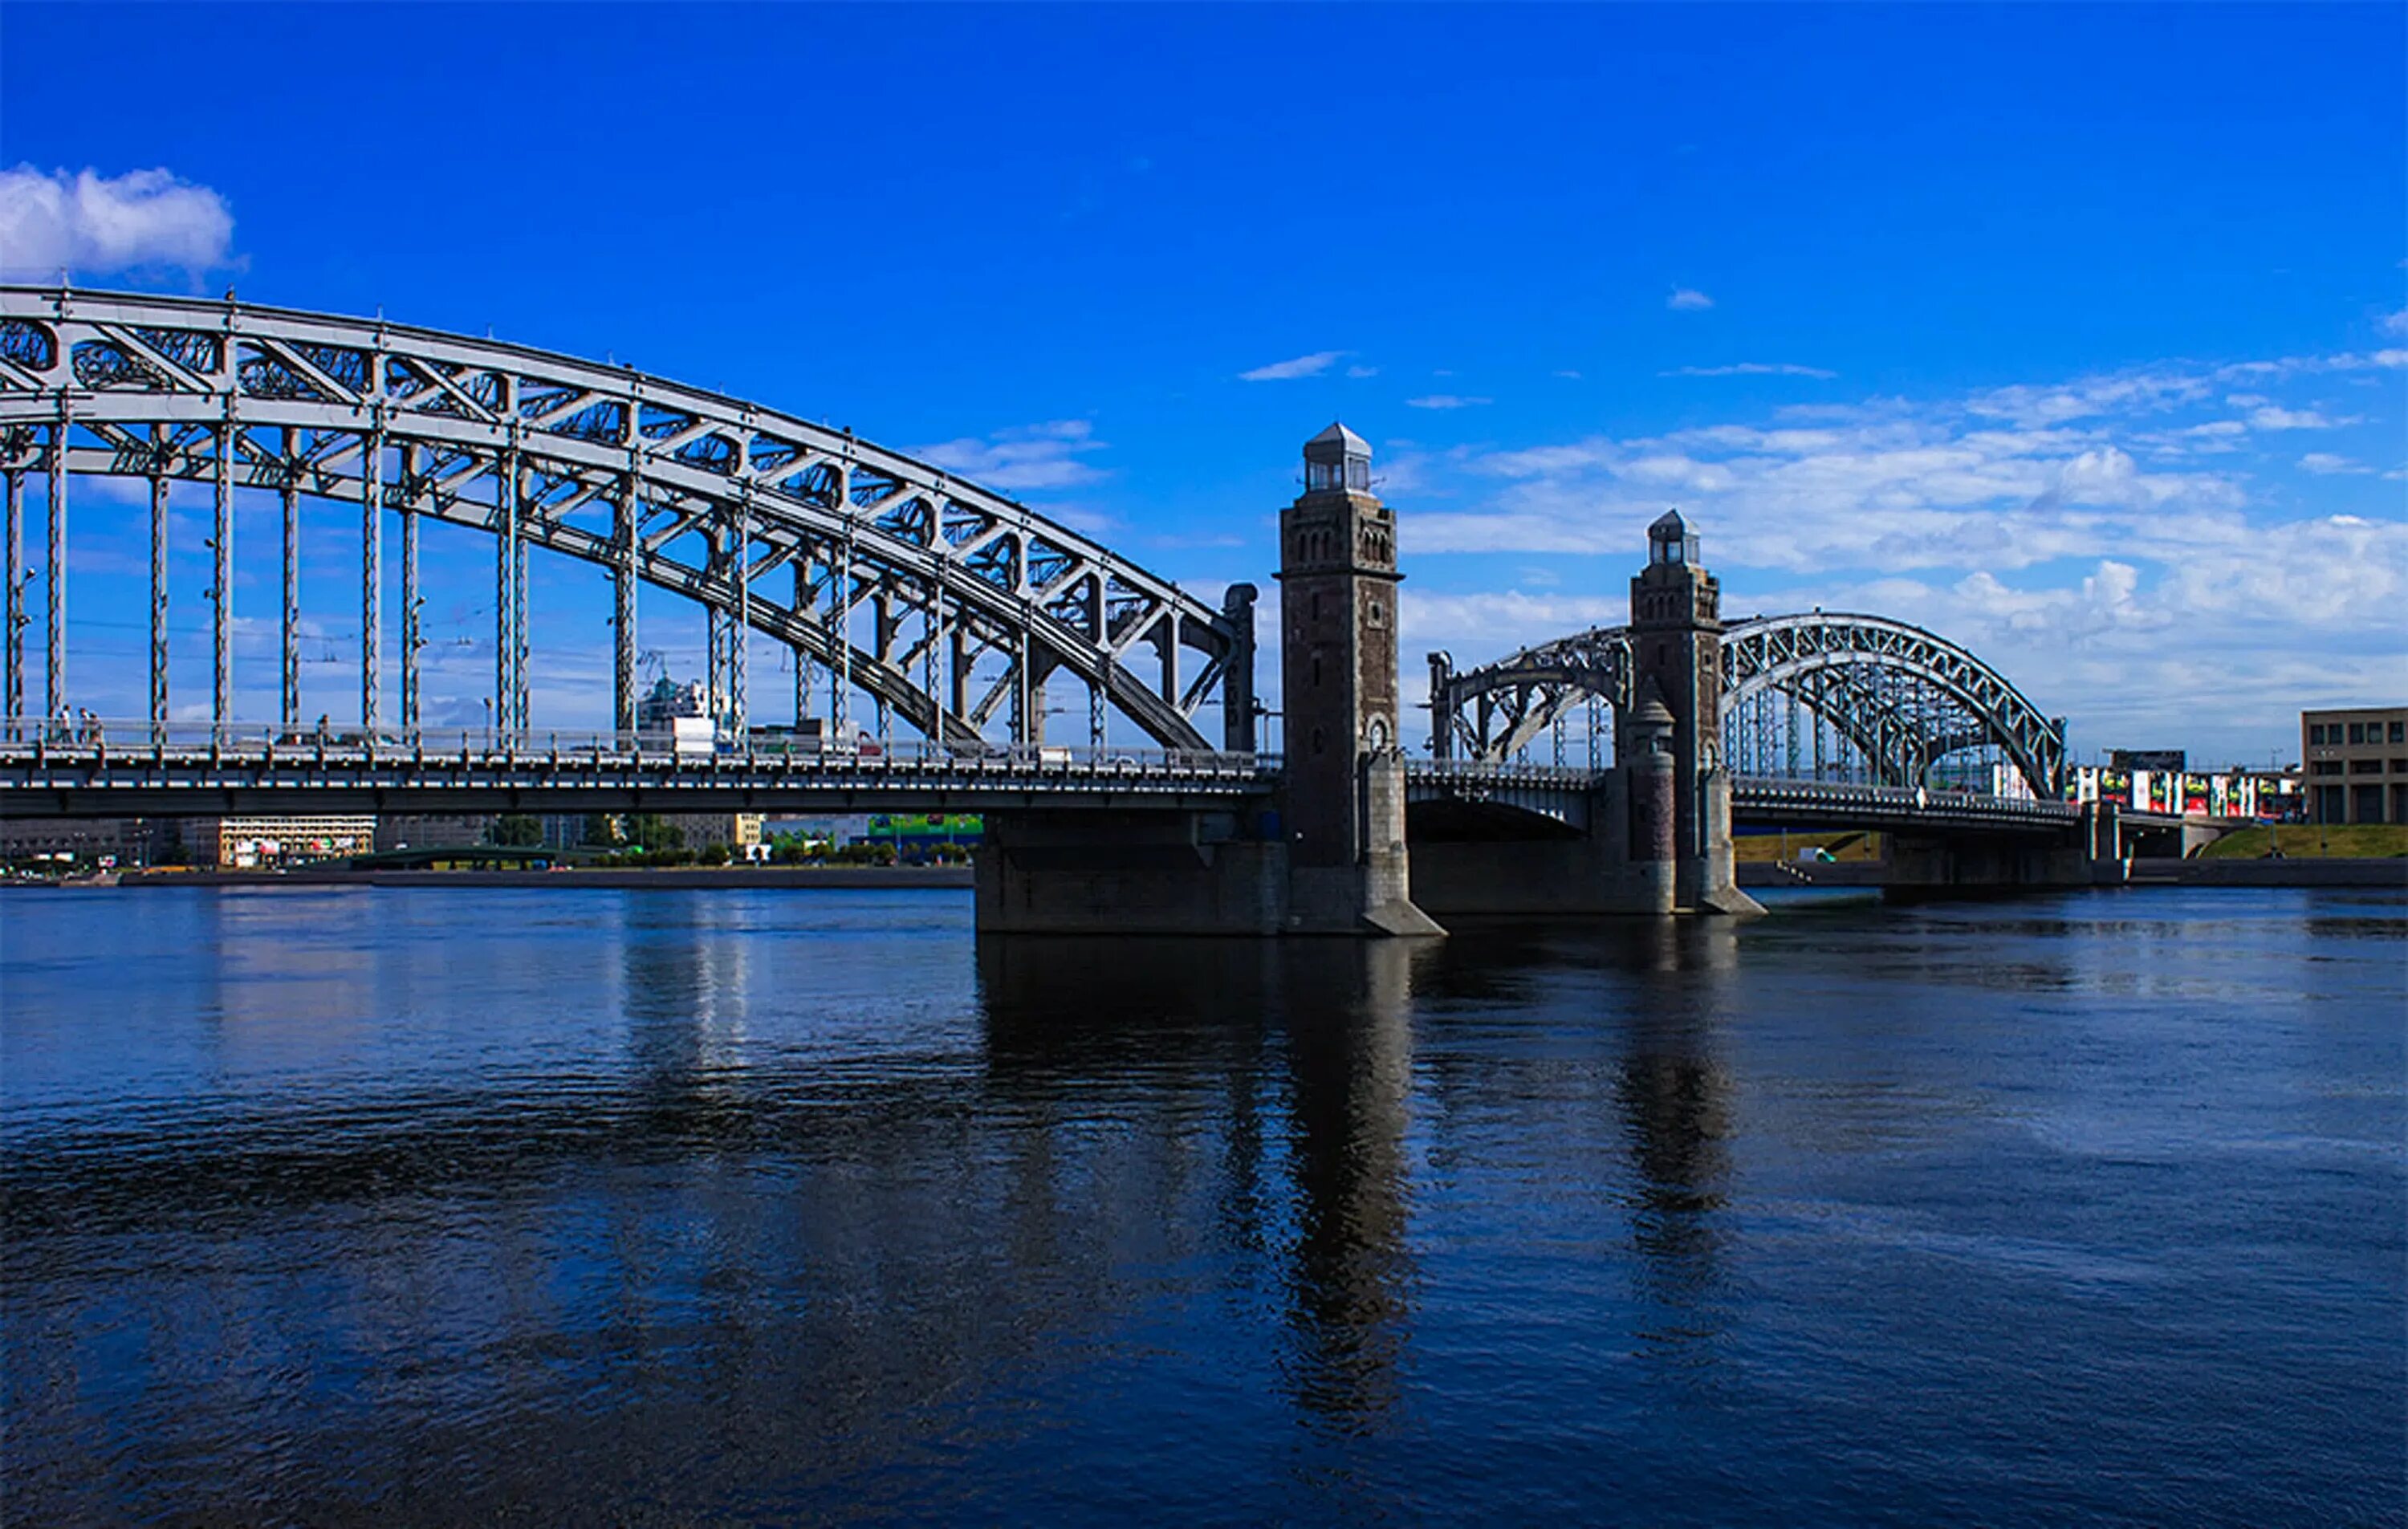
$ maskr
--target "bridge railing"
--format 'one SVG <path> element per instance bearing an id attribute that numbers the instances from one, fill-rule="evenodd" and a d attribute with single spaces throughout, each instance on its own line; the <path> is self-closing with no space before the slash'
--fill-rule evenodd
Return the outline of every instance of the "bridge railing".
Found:
<path id="1" fill-rule="evenodd" d="M 1733 778 L 1733 796 L 1770 806 L 1786 803 L 1834 808 L 1872 809 L 1899 813 L 1948 813 L 1996 818 L 2001 821 L 2066 820 L 2080 816 L 2078 808 L 2069 804 L 2037 798 L 1988 795 L 1958 788 L 1903 787 L 1815 780 L 1778 777 L 1746 776 Z"/>
<path id="2" fill-rule="evenodd" d="M 1497 761 L 1459 758 L 1410 760 L 1406 769 L 1410 779 L 1581 788 L 1598 779 L 1599 771 L 1570 766 L 1538 765 L 1512 760 Z"/>
<path id="3" fill-rule="evenodd" d="M 232 723 L 87 718 L 19 719 L 0 723 L 0 761 L 26 764 L 159 760 L 297 765 L 408 760 L 591 763 L 707 773 L 722 769 L 927 773 L 939 770 L 1110 776 L 1258 777 L 1278 772 L 1278 754 L 1154 748 L 1010 744 L 950 748 L 925 740 L 826 737 L 780 731 L 723 729 L 709 737 L 678 736 L 666 731 L 509 730 L 491 727 L 393 729 L 337 724 Z"/>

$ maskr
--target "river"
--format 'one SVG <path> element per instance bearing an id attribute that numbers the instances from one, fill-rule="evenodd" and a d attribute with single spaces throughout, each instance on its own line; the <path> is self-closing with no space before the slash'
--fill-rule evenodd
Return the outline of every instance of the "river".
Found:
<path id="1" fill-rule="evenodd" d="M 1434 942 L 973 938 L 966 893 L 149 888 L 0 893 L 0 1388 L 7 1522 L 1414 1522 L 2338 1524 L 2401 1522 L 2408 1382 L 2408 902 L 2386 893 L 2135 889 L 1911 909 L 1801 897 L 1754 922 L 1489 926 Z"/>

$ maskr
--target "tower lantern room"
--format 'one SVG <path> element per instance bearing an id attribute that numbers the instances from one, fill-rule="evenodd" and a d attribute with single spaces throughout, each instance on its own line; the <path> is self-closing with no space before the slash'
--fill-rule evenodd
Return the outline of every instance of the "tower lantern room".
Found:
<path id="1" fill-rule="evenodd" d="M 1649 527 L 1650 565 L 1680 564 L 1696 565 L 1699 560 L 1699 541 L 1677 510 L 1669 510 Z"/>
<path id="2" fill-rule="evenodd" d="M 1334 423 L 1304 444 L 1307 492 L 1347 491 L 1369 493 L 1370 450 L 1367 441 L 1340 423 Z"/>

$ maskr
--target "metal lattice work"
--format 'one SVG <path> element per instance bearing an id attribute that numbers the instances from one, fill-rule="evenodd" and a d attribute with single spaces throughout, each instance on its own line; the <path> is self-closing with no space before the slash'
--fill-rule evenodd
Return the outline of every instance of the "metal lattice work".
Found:
<path id="1" fill-rule="evenodd" d="M 1087 688 L 1091 739 L 1100 744 L 1111 710 L 1168 748 L 1253 748 L 1251 587 L 1217 610 L 1072 531 L 937 468 L 792 416 L 618 367 L 425 329 L 225 302 L 5 286 L 0 289 L 0 457 L 13 514 L 24 476 L 50 475 L 46 712 L 66 705 L 62 531 L 72 474 L 122 475 L 216 486 L 215 693 L 221 716 L 229 697 L 230 493 L 236 486 L 279 493 L 285 504 L 283 707 L 295 707 L 294 501 L 304 493 L 356 503 L 362 512 L 362 722 L 380 724 L 380 545 L 384 520 L 401 519 L 401 724 L 418 725 L 418 519 L 428 516 L 495 536 L 495 712 L 506 728 L 529 728 L 525 557 L 530 545 L 601 565 L 613 578 L 617 725 L 634 726 L 638 658 L 635 588 L 647 583 L 699 602 L 710 615 L 709 711 L 739 727 L 748 709 L 745 632 L 763 634 L 792 650 L 798 720 L 820 705 L 841 729 L 853 694 L 947 747 L 977 747 L 993 727 L 1022 743 L 1042 738 L 1047 678 L 1065 672 Z M 7 663 L 12 704 L 21 692 L 23 657 L 13 541 Z M 1196 718 L 1220 703 L 1224 736 L 1207 742 Z"/>
<path id="2" fill-rule="evenodd" d="M 2062 791 L 2066 758 L 2063 722 L 2044 717 L 2013 684 L 1968 650 L 1920 628 L 1871 615 L 1819 612 L 1734 621 L 1721 643 L 1725 755 L 1745 773 L 1863 779 L 1883 786 L 1917 786 L 1943 759 L 1975 750 L 1995 750 L 2037 796 L 2054 800 Z M 1628 629 L 1606 626 L 1526 649 L 1497 664 L 1456 674 L 1442 654 L 1432 656 L 1433 743 L 1436 753 L 1491 760 L 1516 758 L 1575 707 L 1595 697 L 1619 711 L 1629 696 L 1633 662 Z"/>

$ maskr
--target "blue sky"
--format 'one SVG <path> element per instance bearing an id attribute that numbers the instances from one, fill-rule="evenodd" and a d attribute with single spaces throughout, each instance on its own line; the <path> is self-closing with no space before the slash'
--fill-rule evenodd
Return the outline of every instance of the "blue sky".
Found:
<path id="1" fill-rule="evenodd" d="M 1621 614 L 1641 526 L 1672 503 L 1698 521 L 1733 611 L 1854 607 L 1922 622 L 1978 650 L 2074 726 L 2078 750 L 2180 744 L 2216 760 L 2295 751 L 2299 706 L 2398 701 L 2408 690 L 2403 379 L 2408 379 L 2408 11 L 2401 7 L 1441 8 L 150 7 L 0 7 L 0 256 L 17 276 L 68 261 L 78 279 L 370 313 L 629 362 L 914 448 L 1084 527 L 1197 590 L 1268 575 L 1300 441 L 1336 416 L 1369 437 L 1402 525 L 1408 682 L 1434 646 L 1467 663 Z M 537 722 L 608 716 L 599 585 L 537 560 Z M 79 588 L 86 679 L 140 710 L 139 578 Z M 481 561 L 462 548 L 461 598 L 429 617 L 458 656 L 437 708 L 480 714 Z M 157 169 L 191 194 L 124 181 L 135 232 L 111 242 L 43 210 L 87 170 L 103 181 Z M 331 637 L 357 627 L 330 514 L 308 603 Z M 78 526 L 94 567 L 139 564 L 139 514 Z M 179 700 L 207 693 L 198 598 L 179 607 Z M 700 632 L 651 599 L 646 641 L 699 663 Z M 312 658 L 311 693 L 337 707 L 356 684 Z M 272 657 L 243 675 L 272 710 Z M 272 608 L 270 561 L 245 579 Z"/>

